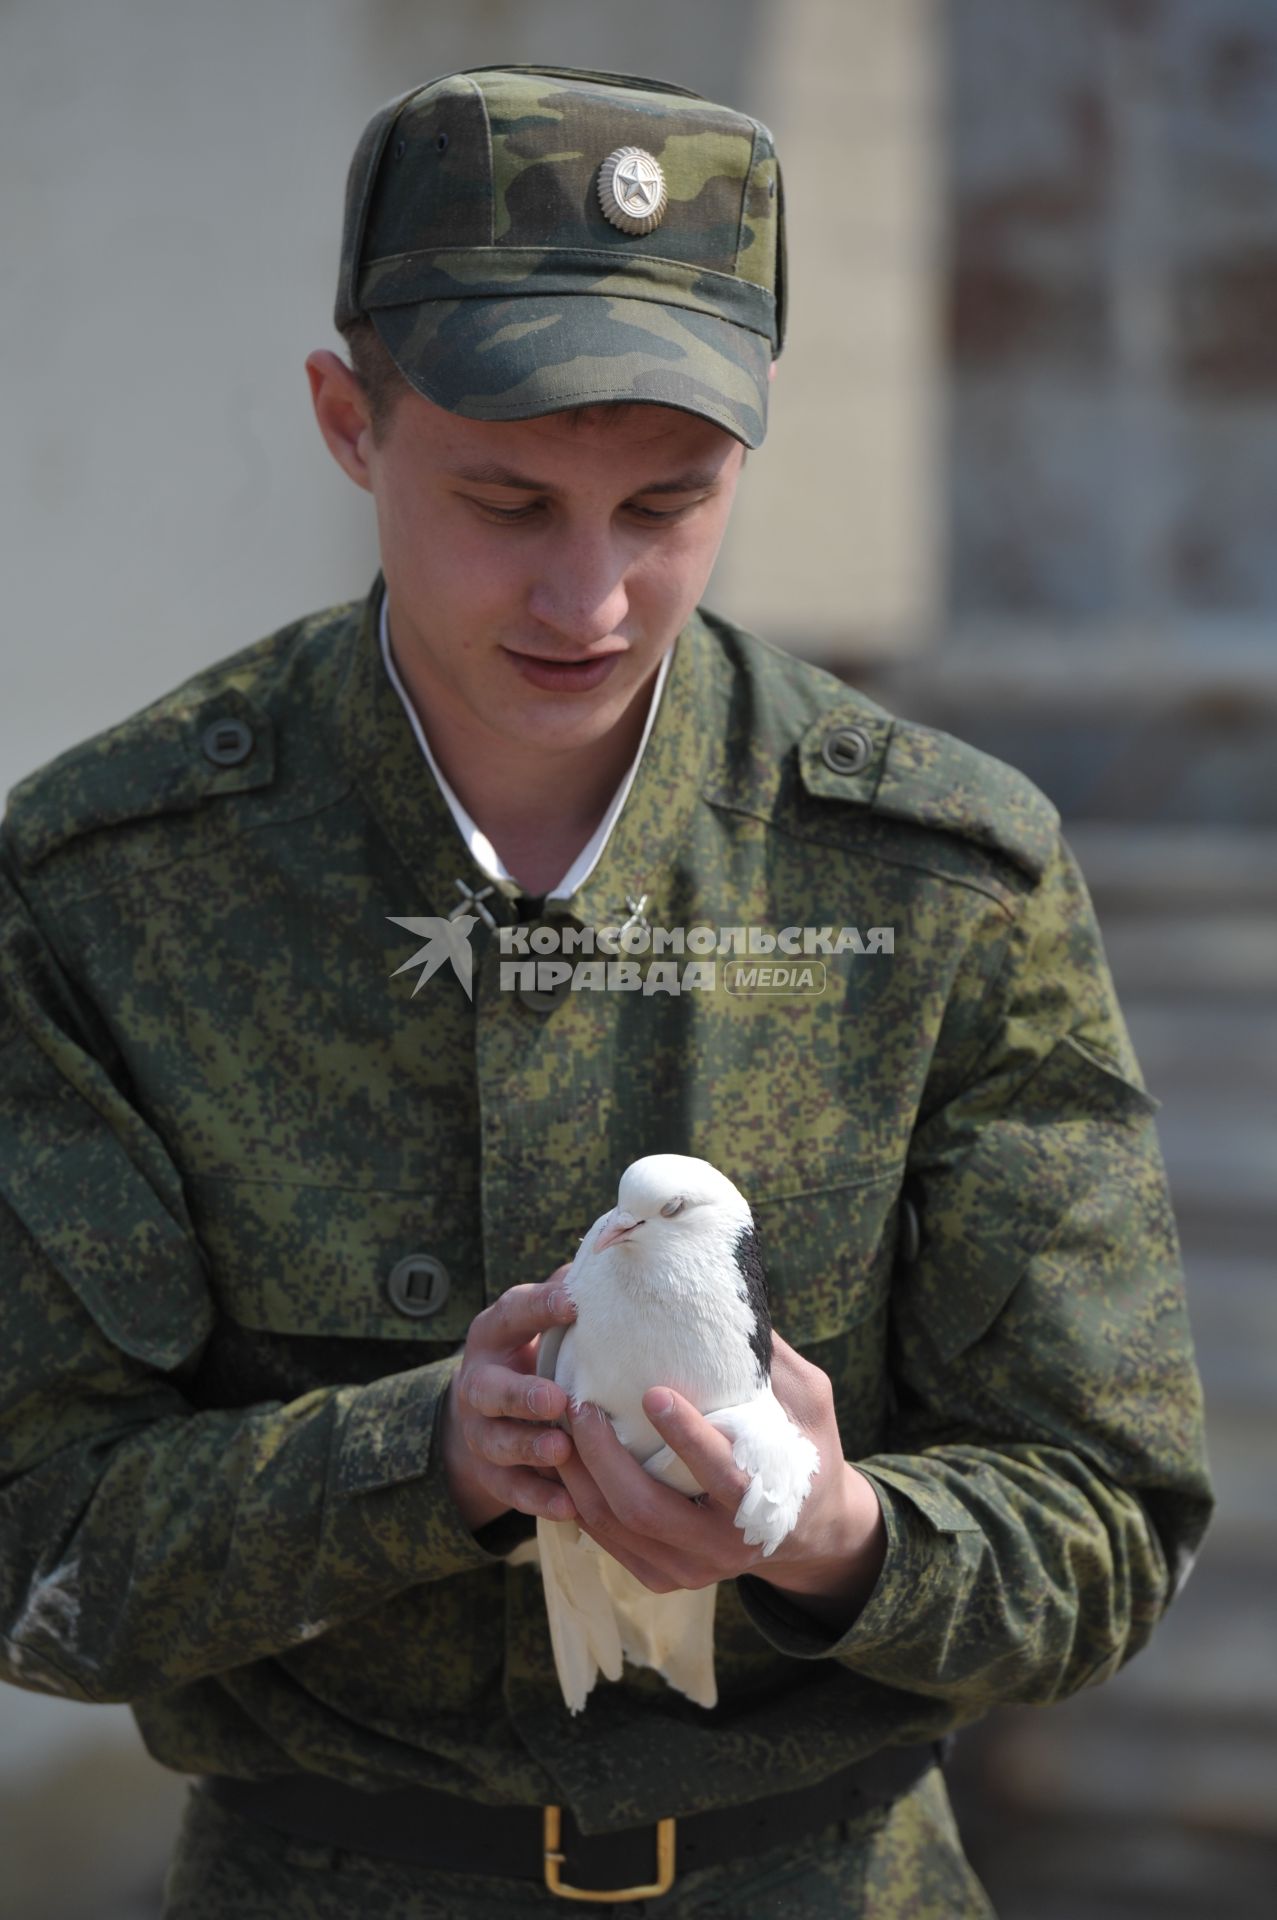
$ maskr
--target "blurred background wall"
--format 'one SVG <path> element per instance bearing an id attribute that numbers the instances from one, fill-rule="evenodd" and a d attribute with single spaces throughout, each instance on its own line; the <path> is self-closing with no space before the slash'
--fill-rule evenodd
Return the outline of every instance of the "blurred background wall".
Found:
<path id="1" fill-rule="evenodd" d="M 1154 1644 L 1111 1685 L 1047 1712 L 1005 1711 L 962 1739 L 953 1774 L 967 1844 L 1005 1920 L 1268 1914 L 1277 1871 L 1276 1330 L 1271 1250 L 1277 1230 L 1277 647 L 1277 9 L 1271 0 L 831 0 L 248 0 L 5 0 L 0 6 L 0 209 L 6 458 L 0 478 L 0 541 L 8 614 L 0 647 L 0 792 L 40 762 L 303 610 L 364 592 L 377 564 L 370 511 L 324 454 L 310 417 L 301 359 L 328 343 L 344 168 L 363 121 L 384 98 L 435 72 L 504 59 L 592 65 L 669 77 L 754 112 L 778 135 L 790 212 L 792 319 L 765 450 L 754 456 L 709 599 L 727 614 L 851 678 L 901 712 L 948 727 L 1026 768 L 1058 802 L 1093 889 L 1137 1050 L 1155 1094 L 1182 1225 L 1222 1509 L 1197 1571 Z M 145 1920 L 152 1915 L 183 1788 L 144 1756 L 125 1709 L 83 1707 L 0 1688 L 0 1913 L 13 1920 Z"/>

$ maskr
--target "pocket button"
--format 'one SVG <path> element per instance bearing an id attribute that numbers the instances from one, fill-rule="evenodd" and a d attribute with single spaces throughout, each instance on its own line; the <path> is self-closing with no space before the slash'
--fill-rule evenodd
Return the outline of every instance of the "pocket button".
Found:
<path id="1" fill-rule="evenodd" d="M 450 1291 L 450 1277 L 443 1263 L 428 1254 L 418 1253 L 406 1256 L 395 1264 L 387 1277 L 386 1288 L 389 1299 L 397 1311 L 409 1318 L 427 1318 L 438 1312 L 447 1299 Z"/>

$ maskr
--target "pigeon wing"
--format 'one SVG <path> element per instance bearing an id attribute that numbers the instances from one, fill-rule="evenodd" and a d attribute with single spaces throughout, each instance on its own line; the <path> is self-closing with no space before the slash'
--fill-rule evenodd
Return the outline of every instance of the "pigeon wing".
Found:
<path id="1" fill-rule="evenodd" d="M 643 1463 L 645 1471 L 665 1485 L 694 1498 L 702 1489 L 681 1457 L 669 1445 L 663 1445 L 658 1451 L 647 1458 Z"/>
<path id="2" fill-rule="evenodd" d="M 540 1336 L 537 1352 L 536 1372 L 539 1377 L 555 1380 L 556 1376 L 556 1366 L 565 1335 L 570 1329 L 566 1326 L 557 1326 L 549 1329 Z"/>
<path id="3" fill-rule="evenodd" d="M 752 1478 L 735 1516 L 735 1524 L 742 1530 L 746 1544 L 763 1546 L 765 1557 L 769 1557 L 792 1529 L 820 1464 L 819 1452 L 810 1439 L 792 1422 L 768 1385 L 761 1394 L 748 1402 L 707 1413 L 705 1418 L 732 1440 L 735 1465 Z"/>
<path id="4" fill-rule="evenodd" d="M 565 1704 L 574 1715 L 581 1710 L 601 1671 L 608 1680 L 622 1677 L 622 1647 L 619 1626 L 601 1571 L 608 1558 L 573 1521 L 558 1522 L 538 1517 L 536 1525 L 537 1546 L 555 1666 Z M 541 1335 L 537 1356 L 537 1375 L 554 1379 L 571 1326 L 557 1326 Z"/>

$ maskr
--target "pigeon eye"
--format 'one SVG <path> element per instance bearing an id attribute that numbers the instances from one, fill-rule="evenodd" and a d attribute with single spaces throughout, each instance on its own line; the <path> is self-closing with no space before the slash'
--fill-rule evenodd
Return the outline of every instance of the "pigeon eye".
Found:
<path id="1" fill-rule="evenodd" d="M 665 1203 L 660 1209 L 662 1216 L 669 1218 L 677 1215 L 682 1211 L 686 1203 L 682 1196 L 678 1196 Z"/>

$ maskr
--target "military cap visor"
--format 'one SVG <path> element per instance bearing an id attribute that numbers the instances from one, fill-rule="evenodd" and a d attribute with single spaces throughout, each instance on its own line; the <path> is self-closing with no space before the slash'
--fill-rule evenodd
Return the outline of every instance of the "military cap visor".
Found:
<path id="1" fill-rule="evenodd" d="M 446 409 L 475 419 L 514 420 L 593 403 L 620 401 L 659 403 L 705 416 L 752 448 L 764 439 L 771 346 L 767 338 L 708 315 L 625 297 L 527 295 L 515 298 L 455 300 L 373 311 L 372 323 L 413 388 Z"/>
<path id="2" fill-rule="evenodd" d="M 574 71 L 510 68 L 447 76 L 388 104 L 367 127 L 350 169 L 336 324 L 369 319 L 410 385 L 447 410 L 478 419 L 518 419 L 608 401 L 657 403 L 699 413 L 753 448 L 765 433 L 770 364 L 783 339 L 783 229 L 779 171 L 769 132 L 749 117 L 654 82 Z M 656 215 L 635 232 L 607 190 L 611 170 L 624 149 L 639 151 Z"/>

